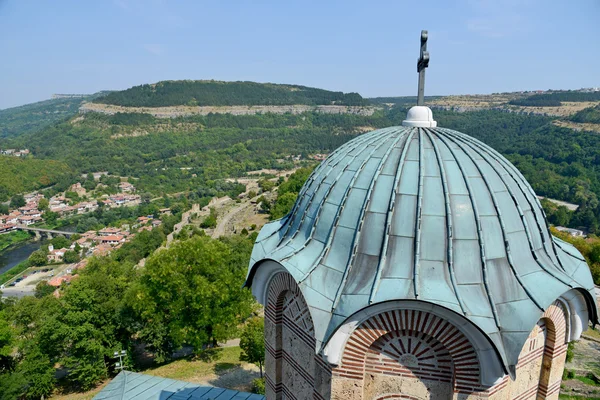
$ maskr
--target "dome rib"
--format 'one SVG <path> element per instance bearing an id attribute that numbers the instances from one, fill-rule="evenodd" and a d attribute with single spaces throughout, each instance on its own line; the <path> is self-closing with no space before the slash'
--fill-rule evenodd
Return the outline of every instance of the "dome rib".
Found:
<path id="1" fill-rule="evenodd" d="M 367 137 L 363 137 L 364 140 L 358 141 L 355 144 L 349 151 L 343 152 L 340 151 L 337 155 L 334 162 L 326 164 L 331 168 L 322 175 L 324 178 L 320 180 L 316 189 L 311 194 L 309 199 L 304 208 L 305 211 L 309 209 L 315 197 L 322 185 L 326 180 L 329 175 L 340 162 L 350 153 L 371 140 L 384 136 L 387 132 L 387 130 L 382 130 L 375 138 Z M 281 247 L 286 236 L 293 225 L 291 223 L 286 230 L 286 232 L 277 245 L 277 247 Z M 291 214 L 292 220 L 298 212 L 301 201 L 294 203 L 299 206 L 293 210 Z M 286 244 L 290 242 L 300 230 L 299 228 L 286 242 Z M 303 218 L 308 214 L 304 213 L 300 221 L 299 225 L 303 224 L 305 219 Z M 352 164 L 348 163 L 344 169 L 340 172 L 339 176 Z M 362 153 L 358 153 L 351 158 L 354 160 Z M 338 179 L 336 179 L 329 189 L 333 188 Z M 363 165 L 368 161 L 369 157 L 368 157 L 363 160 Z M 304 246 L 312 237 L 312 229 L 311 234 Z M 327 198 L 325 195 L 322 200 L 323 203 Z M 321 203 L 319 207 L 320 212 L 322 209 L 322 203 Z M 318 175 L 314 177 L 313 181 L 319 177 Z M 311 185 L 304 185 L 308 189 Z M 316 218 L 313 227 L 316 226 Z M 285 258 L 288 258 L 293 255 L 286 256 Z"/>
<path id="2" fill-rule="evenodd" d="M 345 271 L 342 279 L 342 283 L 337 290 L 332 307 L 332 311 L 333 313 L 338 304 L 346 284 L 353 265 L 358 247 L 357 244 L 360 239 L 366 211 L 369 206 L 373 189 L 380 175 L 380 173 L 392 150 L 396 145 L 405 135 L 398 135 L 398 136 L 382 157 L 372 179 L 364 199 L 358 221 L 358 228 L 355 233 L 351 246 L 352 250 L 351 256 L 346 265 Z M 354 178 L 358 178 L 358 174 L 356 174 Z M 386 144 L 385 142 L 380 145 Z M 375 282 L 374 278 L 373 285 Z"/>
<path id="3" fill-rule="evenodd" d="M 350 192 L 359 175 L 355 174 L 352 178 L 349 185 L 345 189 L 340 205 L 336 211 L 332 225 L 329 229 L 327 242 L 318 257 L 318 259 L 313 268 L 309 271 L 299 280 L 299 284 L 308 278 L 308 277 L 321 263 L 328 250 L 335 235 L 333 233 L 338 227 L 340 215 L 345 206 L 348 199 L 348 195 Z M 378 146 L 371 150 L 369 158 L 364 158 L 366 159 L 361 164 L 359 171 L 363 168 L 369 159 L 378 149 L 382 147 L 385 143 L 382 143 Z M 385 160 L 393 148 L 400 140 L 404 136 L 399 136 L 394 142 L 392 146 L 389 148 L 384 157 Z M 347 171 L 348 165 L 337 175 L 336 184 L 343 173 Z M 332 185 L 329 190 L 332 191 L 335 185 Z M 332 309 L 333 312 L 334 305 Z"/>
<path id="4" fill-rule="evenodd" d="M 448 240 L 446 253 L 449 273 L 454 291 L 460 307 L 463 314 L 466 313 L 465 306 L 462 297 L 459 292 L 457 286 L 454 268 L 453 247 L 452 211 L 450 204 L 450 198 L 445 168 L 444 167 L 439 147 L 432 137 L 433 133 L 426 129 L 425 131 L 433 147 L 440 172 L 443 191 L 444 194 L 446 226 Z"/>
<path id="5" fill-rule="evenodd" d="M 524 283 L 520 275 L 517 271 L 515 267 L 510 246 L 507 237 L 507 231 L 505 221 L 499 208 L 497 198 L 485 174 L 481 169 L 481 167 L 470 153 L 463 145 L 459 137 L 451 136 L 455 139 L 454 142 L 464 153 L 471 161 L 479 173 L 487 188 L 495 209 L 497 218 L 500 224 L 502 236 L 502 239 L 505 245 L 506 256 L 508 261 L 508 264 L 515 278 L 529 297 L 542 312 L 544 309 Z M 530 239 L 530 235 L 526 221 L 522 219 L 523 226 L 529 241 L 530 248 L 533 253 L 533 248 Z M 522 210 L 516 202 L 515 205 L 521 215 L 522 214 Z M 490 163 L 490 166 L 495 173 L 497 172 Z M 502 179 L 500 180 L 506 189 L 506 185 Z M 483 160 L 489 163 L 483 156 L 481 160 Z M 541 264 L 540 266 L 545 269 Z"/>
<path id="6" fill-rule="evenodd" d="M 421 252 L 420 254 L 422 227 L 422 213 L 423 191 L 424 170 L 423 165 L 423 154 L 422 133 L 421 128 L 417 128 L 418 130 L 419 161 L 418 166 L 419 171 L 418 176 L 418 185 L 416 206 L 415 237 L 415 254 L 413 262 L 413 275 L 414 295 L 417 300 L 419 297 L 419 282 L 420 260 Z"/>
<path id="7" fill-rule="evenodd" d="M 552 256 L 548 252 L 547 246 L 548 244 L 552 247 L 554 255 L 554 261 L 560 265 L 561 269 L 566 272 L 566 271 L 556 252 L 554 241 L 550 239 L 551 235 L 548 229 L 543 229 L 540 223 L 539 211 L 541 211 L 542 224 L 545 224 L 546 215 L 539 201 L 533 192 L 531 188 L 522 175 L 517 169 L 496 151 L 492 148 L 483 148 L 480 143 L 465 135 L 462 139 L 465 142 L 476 147 L 482 151 L 487 151 L 492 158 L 501 166 L 508 176 L 517 186 L 532 211 L 539 232 L 547 254 L 552 260 Z M 451 135 L 455 135 L 452 131 L 445 129 L 441 130 Z M 518 201 L 515 197 L 514 200 L 518 207 L 522 214 L 522 209 L 518 205 Z M 533 197 L 536 207 L 531 200 L 531 195 Z M 506 187 L 510 189 L 510 185 L 506 185 L 506 181 L 504 181 Z M 511 191 L 513 198 L 516 195 Z M 526 188 L 523 188 L 523 183 Z M 547 233 L 548 238 L 545 237 Z"/>
<path id="8" fill-rule="evenodd" d="M 475 200 L 474 192 L 469 181 L 467 174 L 465 173 L 464 166 L 457 162 L 458 167 L 468 192 L 475 220 L 480 250 L 480 256 L 482 271 L 484 285 L 495 323 L 498 329 L 501 329 L 501 324 L 499 320 L 498 312 L 493 297 L 490 287 L 485 249 L 485 244 L 483 240 L 482 234 L 480 212 L 479 214 L 478 206 Z M 459 161 L 455 152 L 452 148 L 441 135 L 436 134 L 437 138 L 444 144 L 453 156 L 455 160 Z"/>
<path id="9" fill-rule="evenodd" d="M 531 210 L 537 225 L 539 233 L 543 243 L 542 247 L 550 259 L 554 263 L 558 262 L 561 270 L 566 271 L 555 253 L 556 258 L 554 261 L 551 255 L 549 254 L 545 244 L 546 243 L 544 231 L 540 226 L 538 217 L 535 208 L 531 202 L 527 193 L 510 172 L 506 169 L 505 162 L 500 163 L 495 154 L 492 154 L 493 159 L 506 171 L 508 176 L 515 182 L 522 193 Z M 529 228 L 529 225 L 525 219 L 525 215 L 509 185 L 507 185 L 505 180 L 501 180 L 510 194 L 519 213 L 528 238 L 529 245 L 531 252 L 535 255 L 535 251 L 532 239 L 532 234 Z M 495 170 L 488 159 L 483 156 L 480 151 L 474 149 L 476 143 L 466 138 L 459 138 L 451 132 L 447 132 L 451 135 L 468 146 L 475 151 L 489 164 L 491 168 Z M 572 288 L 571 283 L 567 282 L 561 277 L 554 274 L 547 270 L 545 266 L 540 262 L 537 256 L 533 257 L 542 269 L 568 286 Z M 537 203 L 538 207 L 543 210 L 541 204 Z M 552 247 L 554 244 L 552 241 L 551 243 Z"/>
<path id="10" fill-rule="evenodd" d="M 403 168 L 405 158 L 411 141 L 414 135 L 415 130 L 413 128 L 407 135 L 403 135 L 404 140 L 401 153 L 398 164 L 395 170 L 393 183 L 392 187 L 395 189 L 391 191 L 385 219 L 385 232 L 390 232 L 391 226 L 392 215 L 394 211 L 396 196 L 396 189 L 398 186 Z M 387 258 L 387 250 L 389 242 L 389 235 L 385 235 L 380 254 L 380 257 L 377 266 L 375 279 L 373 283 L 369 297 L 369 304 L 373 304 L 375 296 L 379 287 L 379 284 L 383 267 Z"/>
<path id="11" fill-rule="evenodd" d="M 313 221 L 311 228 L 306 240 L 302 246 L 283 257 L 282 260 L 288 259 L 292 257 L 308 246 L 308 245 L 314 238 L 314 234 L 320 217 L 323 210 L 323 206 L 327 200 L 330 193 L 339 181 L 339 179 L 348 168 L 354 160 L 356 160 L 368 147 L 365 148 L 352 157 L 352 161 L 346 164 L 346 166 L 341 170 L 325 192 L 322 198 L 319 202 L 317 215 L 313 218 L 309 216 Z M 333 165 L 329 171 L 325 174 L 325 178 L 319 184 L 318 189 L 314 191 L 305 209 L 307 210 L 311 207 L 312 203 L 315 199 L 316 195 L 319 191 L 329 175 L 339 163 L 341 159 Z M 364 158 L 364 159 L 359 170 L 361 170 L 375 152 L 385 144 L 385 142 L 383 142 L 370 151 L 368 156 Z M 298 279 L 298 283 L 299 283 L 306 279 L 312 271 L 305 273 L 303 277 Z M 302 230 L 298 229 L 292 238 L 287 240 L 286 245 Z M 357 149 L 360 145 L 356 145 L 350 152 L 346 153 L 346 156 L 353 151 Z M 315 268 L 320 264 L 318 263 L 314 263 Z M 301 226 L 304 222 L 304 218 L 300 222 Z M 331 236 L 331 228 L 328 234 L 328 236 Z M 349 192 L 351 185 L 346 188 Z M 381 136 L 385 136 L 385 132 L 380 135 Z M 327 248 L 323 247 L 322 252 Z M 342 208 L 338 207 L 338 211 Z M 376 140 L 372 140 L 374 143 Z M 280 243 L 278 246 L 282 246 Z"/>

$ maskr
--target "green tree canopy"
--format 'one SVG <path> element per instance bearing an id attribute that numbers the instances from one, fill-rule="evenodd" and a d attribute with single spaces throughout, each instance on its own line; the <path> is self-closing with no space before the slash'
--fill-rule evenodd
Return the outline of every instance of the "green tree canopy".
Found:
<path id="1" fill-rule="evenodd" d="M 241 255 L 239 249 L 235 252 L 226 243 L 203 236 L 195 236 L 188 240 L 176 243 L 168 249 L 158 252 L 148 259 L 139 286 L 135 288 L 134 297 L 138 300 L 135 306 L 145 326 L 141 334 L 157 351 L 162 358 L 169 358 L 171 349 L 180 347 L 185 344 L 193 346 L 196 351 L 200 351 L 205 345 L 213 345 L 234 336 L 238 326 L 251 312 L 254 304 L 250 292 L 242 287 L 249 258 L 249 250 Z"/>
<path id="2" fill-rule="evenodd" d="M 264 333 L 264 319 L 259 317 L 254 317 L 248 321 L 240 337 L 240 347 L 242 351 L 239 360 L 253 363 L 259 366 L 261 377 L 263 376 L 263 367 L 265 356 Z"/>

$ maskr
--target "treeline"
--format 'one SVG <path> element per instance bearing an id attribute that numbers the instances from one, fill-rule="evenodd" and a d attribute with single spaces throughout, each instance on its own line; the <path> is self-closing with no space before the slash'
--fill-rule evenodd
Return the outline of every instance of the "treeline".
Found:
<path id="1" fill-rule="evenodd" d="M 112 92 L 105 96 L 95 100 L 95 102 L 123 106 L 148 107 L 177 106 L 181 105 L 196 106 L 270 105 L 291 105 L 295 104 L 318 105 L 334 104 L 354 106 L 365 105 L 369 103 L 357 93 L 350 93 L 336 92 L 296 85 L 287 85 L 266 83 L 246 82 L 196 81 L 187 80 L 185 81 L 164 81 L 153 84 L 147 84 L 133 87 L 124 91 Z"/>
<path id="2" fill-rule="evenodd" d="M 596 105 L 598 106 L 590 107 L 586 108 L 576 113 L 569 118 L 571 121 L 579 123 L 589 123 L 600 124 L 600 105 Z"/>
<path id="3" fill-rule="evenodd" d="M 537 94 L 519 99 L 511 100 L 508 104 L 523 106 L 535 106 L 540 107 L 561 106 L 563 102 L 583 102 L 600 101 L 600 92 L 560 91 L 562 92 L 557 92 L 541 94 Z"/>
<path id="4" fill-rule="evenodd" d="M 31 191 L 55 184 L 65 176 L 70 173 L 69 167 L 63 162 L 48 160 L 43 160 L 28 158 L 21 158 L 9 156 L 0 156 L 0 202 L 6 201 L 14 194 Z"/>
<path id="5" fill-rule="evenodd" d="M 170 360 L 175 350 L 189 345 L 197 355 L 205 348 L 239 335 L 238 327 L 254 313 L 255 303 L 249 290 L 242 288 L 255 235 L 248 237 L 232 237 L 216 240 L 197 235 L 148 257 L 144 269 L 135 268 L 135 258 L 121 257 L 123 248 L 111 256 L 92 259 L 69 285 L 61 287 L 59 297 L 52 296 L 53 288 L 44 283 L 38 284 L 35 297 L 0 301 L 0 399 L 37 399 L 50 396 L 56 389 L 68 392 L 86 391 L 116 373 L 113 356 L 114 351 L 126 350 L 125 366 L 129 370 L 139 370 L 150 353 L 158 363 Z M 157 241 L 153 232 L 146 232 L 135 244 L 144 252 L 145 246 L 155 248 Z"/>

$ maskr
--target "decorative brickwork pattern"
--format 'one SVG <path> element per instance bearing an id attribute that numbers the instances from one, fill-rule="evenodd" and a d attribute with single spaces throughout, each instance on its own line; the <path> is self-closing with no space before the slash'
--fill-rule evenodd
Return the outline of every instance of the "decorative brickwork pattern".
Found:
<path id="1" fill-rule="evenodd" d="M 331 369 L 325 361 L 315 354 L 314 326 L 306 303 L 293 278 L 287 273 L 278 273 L 270 282 L 268 292 L 268 298 L 265 310 L 265 344 L 266 350 L 265 371 L 267 395 L 267 399 L 328 399 L 330 395 Z"/>
<path id="2" fill-rule="evenodd" d="M 348 392 L 342 389 L 344 385 L 352 385 L 356 387 L 352 398 L 370 398 L 382 396 L 402 395 L 428 399 L 432 390 L 445 393 L 450 397 L 453 393 L 465 393 L 482 392 L 487 389 L 479 386 L 479 365 L 475 351 L 466 337 L 453 325 L 442 318 L 426 312 L 406 309 L 386 312 L 375 316 L 362 323 L 349 338 L 345 348 L 340 366 L 333 370 L 334 381 L 334 391 L 348 397 Z M 379 387 L 388 388 L 395 383 L 403 388 L 397 393 L 379 393 Z M 364 394 L 356 396 L 362 388 Z"/>
<path id="3" fill-rule="evenodd" d="M 567 345 L 566 341 L 568 324 L 566 308 L 560 301 L 556 301 L 553 305 L 549 306 L 538 323 L 531 332 L 520 354 L 516 370 L 516 381 L 510 381 L 507 377 L 488 391 L 488 397 L 496 399 L 526 400 L 537 399 L 558 399 L 566 355 Z"/>

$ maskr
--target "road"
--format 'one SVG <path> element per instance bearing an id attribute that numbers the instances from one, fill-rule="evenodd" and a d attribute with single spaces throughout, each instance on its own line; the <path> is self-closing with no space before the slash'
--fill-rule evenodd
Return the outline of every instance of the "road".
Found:
<path id="1" fill-rule="evenodd" d="M 212 238 L 217 238 L 233 231 L 232 227 L 228 227 L 232 222 L 232 220 L 238 213 L 243 212 L 246 208 L 251 207 L 255 207 L 255 205 L 248 201 L 245 201 L 228 211 L 218 223 L 212 234 Z"/>

